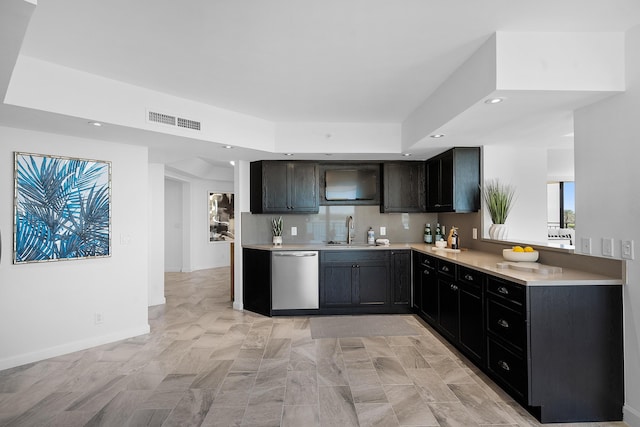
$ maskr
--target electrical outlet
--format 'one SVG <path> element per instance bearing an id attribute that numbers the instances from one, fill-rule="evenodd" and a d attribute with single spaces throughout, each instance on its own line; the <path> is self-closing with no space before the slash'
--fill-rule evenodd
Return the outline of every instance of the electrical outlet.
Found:
<path id="1" fill-rule="evenodd" d="M 297 234 L 297 227 L 293 226 L 291 228 L 291 236 L 296 236 Z"/>
<path id="2" fill-rule="evenodd" d="M 612 238 L 603 238 L 602 241 L 602 255 L 610 257 L 614 257 L 614 249 L 613 251 L 614 239 Z"/>
<path id="3" fill-rule="evenodd" d="M 103 313 L 99 312 L 96 312 L 94 315 L 94 321 L 96 325 L 101 324 L 102 324 L 104 320 Z"/>
<path id="4" fill-rule="evenodd" d="M 478 237 L 478 232 L 477 228 L 472 228 L 472 237 L 473 239 L 477 239 Z"/>
<path id="5" fill-rule="evenodd" d="M 624 240 L 621 244 L 621 256 L 623 259 L 632 260 L 634 259 L 634 244 L 633 240 Z"/>
<path id="6" fill-rule="evenodd" d="M 591 254 L 591 238 L 586 237 L 582 237 L 581 240 L 581 252 L 584 254 Z"/>
<path id="7" fill-rule="evenodd" d="M 386 227 L 382 226 L 380 228 L 380 236 L 386 236 Z"/>

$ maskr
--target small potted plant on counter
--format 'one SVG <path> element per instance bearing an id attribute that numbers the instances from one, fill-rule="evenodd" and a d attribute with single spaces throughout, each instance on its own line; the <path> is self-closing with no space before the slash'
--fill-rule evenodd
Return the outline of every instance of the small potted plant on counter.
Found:
<path id="1" fill-rule="evenodd" d="M 498 179 L 494 179 L 486 182 L 482 192 L 483 197 L 493 223 L 489 230 L 489 235 L 491 239 L 500 240 L 504 240 L 507 238 L 508 228 L 505 224 L 508 215 L 513 206 L 515 195 L 515 188 L 509 184 L 503 184 Z"/>
<path id="2" fill-rule="evenodd" d="M 272 240 L 274 245 L 278 246 L 282 245 L 282 240 L 283 222 L 282 215 L 281 217 L 271 219 L 272 233 L 273 238 Z"/>

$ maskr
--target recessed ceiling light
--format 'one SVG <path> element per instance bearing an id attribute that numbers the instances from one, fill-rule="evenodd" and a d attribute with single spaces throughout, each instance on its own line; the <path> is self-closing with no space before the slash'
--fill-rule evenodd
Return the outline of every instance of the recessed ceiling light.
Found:
<path id="1" fill-rule="evenodd" d="M 231 160 L 231 161 L 228 162 L 233 166 L 235 166 L 235 161 Z"/>
<path id="2" fill-rule="evenodd" d="M 433 134 L 429 136 L 432 138 L 441 138 L 445 136 L 444 134 Z"/>
<path id="3" fill-rule="evenodd" d="M 495 104 L 503 102 L 505 99 L 503 98 L 498 97 L 494 98 L 491 98 L 484 101 L 485 104 Z"/>
<path id="4" fill-rule="evenodd" d="M 89 121 L 91 122 L 87 122 L 91 125 L 96 127 L 100 127 L 104 125 L 103 124 L 99 122 L 93 121 Z"/>
<path id="5" fill-rule="evenodd" d="M 411 156 L 413 154 L 409 153 L 403 153 L 402 156 L 407 157 Z"/>
<path id="6" fill-rule="evenodd" d="M 286 153 L 283 155 L 288 156 L 293 156 L 293 153 Z"/>
<path id="7" fill-rule="evenodd" d="M 226 145 L 224 146 L 223 147 L 223 148 L 227 149 L 231 149 L 234 147 L 230 145 Z"/>

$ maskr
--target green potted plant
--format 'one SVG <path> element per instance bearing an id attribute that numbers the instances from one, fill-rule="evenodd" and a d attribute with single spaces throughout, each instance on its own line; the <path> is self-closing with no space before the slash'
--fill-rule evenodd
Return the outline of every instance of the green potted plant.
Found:
<path id="1" fill-rule="evenodd" d="M 271 224 L 273 240 L 273 244 L 278 246 L 282 245 L 282 240 L 283 222 L 282 215 L 281 217 L 271 219 Z"/>
<path id="2" fill-rule="evenodd" d="M 513 206 L 515 198 L 515 188 L 510 184 L 501 183 L 499 179 L 494 179 L 485 183 L 482 193 L 485 204 L 488 210 L 493 224 L 490 226 L 489 233 L 490 238 L 498 240 L 505 240 L 507 237 L 508 229 L 505 223 L 508 216 Z"/>

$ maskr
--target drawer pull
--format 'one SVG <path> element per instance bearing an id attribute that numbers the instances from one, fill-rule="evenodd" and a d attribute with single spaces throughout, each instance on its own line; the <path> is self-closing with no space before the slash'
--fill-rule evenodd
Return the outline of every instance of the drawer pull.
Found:
<path id="1" fill-rule="evenodd" d="M 442 266 L 441 269 L 441 271 L 445 272 L 449 272 L 450 271 L 448 267 L 446 266 Z"/>
<path id="2" fill-rule="evenodd" d="M 510 368 L 506 361 L 501 360 L 499 361 L 498 362 L 498 366 L 502 369 L 506 371 L 510 371 Z"/>
<path id="3" fill-rule="evenodd" d="M 509 291 L 506 287 L 502 286 L 501 286 L 497 288 L 497 291 L 501 294 L 505 295 L 509 295 Z"/>
<path id="4" fill-rule="evenodd" d="M 474 279 L 472 275 L 470 274 L 465 274 L 464 279 L 468 281 L 473 281 Z"/>
<path id="5" fill-rule="evenodd" d="M 510 327 L 509 323 L 505 320 L 503 319 L 499 319 L 497 322 L 498 325 L 506 329 Z"/>
<path id="6" fill-rule="evenodd" d="M 454 284 L 450 284 L 450 288 L 452 291 L 456 291 L 458 290 L 458 286 Z"/>

